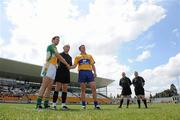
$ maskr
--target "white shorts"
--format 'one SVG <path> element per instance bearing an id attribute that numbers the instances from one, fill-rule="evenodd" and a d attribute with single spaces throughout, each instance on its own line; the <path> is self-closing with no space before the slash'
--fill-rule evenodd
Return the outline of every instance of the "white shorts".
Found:
<path id="1" fill-rule="evenodd" d="M 53 80 L 55 80 L 56 73 L 57 67 L 56 69 L 56 65 L 50 64 L 48 65 L 44 65 L 41 72 L 41 76 L 43 77 L 47 77 Z"/>

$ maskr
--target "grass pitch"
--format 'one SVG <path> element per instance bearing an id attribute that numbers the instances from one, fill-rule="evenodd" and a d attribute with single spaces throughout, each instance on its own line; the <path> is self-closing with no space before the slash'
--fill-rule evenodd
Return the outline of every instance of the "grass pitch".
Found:
<path id="1" fill-rule="evenodd" d="M 87 110 L 80 110 L 81 106 L 79 105 L 68 105 L 68 106 L 71 110 L 67 111 L 63 111 L 59 110 L 55 111 L 51 110 L 43 110 L 39 112 L 35 109 L 35 105 L 29 104 L 5 104 L 0 103 L 0 120 L 180 120 L 180 104 L 150 104 L 148 109 L 145 109 L 142 103 L 142 108 L 140 109 L 137 108 L 137 105 L 130 105 L 128 109 L 124 106 L 120 109 L 119 110 L 118 105 L 101 105 L 102 110 L 95 110 L 93 109 L 93 105 L 89 105 L 87 106 Z M 57 106 L 60 108 L 60 105 Z"/>

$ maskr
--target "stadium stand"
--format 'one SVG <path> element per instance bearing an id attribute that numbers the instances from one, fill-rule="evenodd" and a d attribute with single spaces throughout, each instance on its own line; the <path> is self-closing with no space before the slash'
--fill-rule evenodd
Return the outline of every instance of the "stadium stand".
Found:
<path id="1" fill-rule="evenodd" d="M 41 83 L 42 78 L 40 76 L 41 69 L 42 67 L 41 66 L 24 63 L 7 59 L 1 58 L 0 59 L 0 102 L 7 102 L 26 103 L 33 103 L 35 102 L 37 97 L 37 93 Z M 80 103 L 80 90 L 79 85 L 77 82 L 77 73 L 75 73 L 71 72 L 71 82 L 69 86 L 67 102 L 70 103 Z M 107 85 L 111 84 L 114 81 L 112 80 L 99 77 L 95 79 L 97 86 L 97 92 L 99 88 L 100 89 L 105 89 L 105 94 L 100 92 L 98 92 L 98 101 L 103 104 L 110 103 L 111 103 L 111 99 L 107 97 Z M 91 92 L 88 85 L 87 93 L 87 97 L 86 99 L 89 104 L 93 101 L 91 94 Z M 52 97 L 52 92 L 51 95 Z M 59 99 L 60 101 L 60 96 Z"/>

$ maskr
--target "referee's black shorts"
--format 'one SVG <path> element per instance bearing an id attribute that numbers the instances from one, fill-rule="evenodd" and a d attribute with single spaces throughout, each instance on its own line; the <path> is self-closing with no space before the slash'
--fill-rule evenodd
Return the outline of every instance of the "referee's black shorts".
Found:
<path id="1" fill-rule="evenodd" d="M 65 84 L 71 83 L 70 82 L 70 71 L 65 71 L 58 69 L 57 69 L 56 73 L 55 82 L 59 82 Z"/>
<path id="2" fill-rule="evenodd" d="M 145 95 L 145 92 L 143 87 L 136 87 L 135 90 L 135 94 L 136 96 L 141 95 Z"/>
<path id="3" fill-rule="evenodd" d="M 132 94 L 131 89 L 130 87 L 124 87 L 122 90 L 121 95 L 126 96 L 127 96 Z"/>

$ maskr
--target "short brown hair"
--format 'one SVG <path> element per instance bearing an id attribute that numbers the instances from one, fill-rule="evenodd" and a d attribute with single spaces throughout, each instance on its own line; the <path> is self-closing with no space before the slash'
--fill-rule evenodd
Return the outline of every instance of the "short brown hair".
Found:
<path id="1" fill-rule="evenodd" d="M 79 51 L 80 50 L 82 46 L 86 46 L 84 45 L 80 45 L 79 47 Z"/>
<path id="2" fill-rule="evenodd" d="M 58 36 L 54 36 L 52 39 L 52 41 L 56 39 L 57 38 L 61 38 Z"/>

